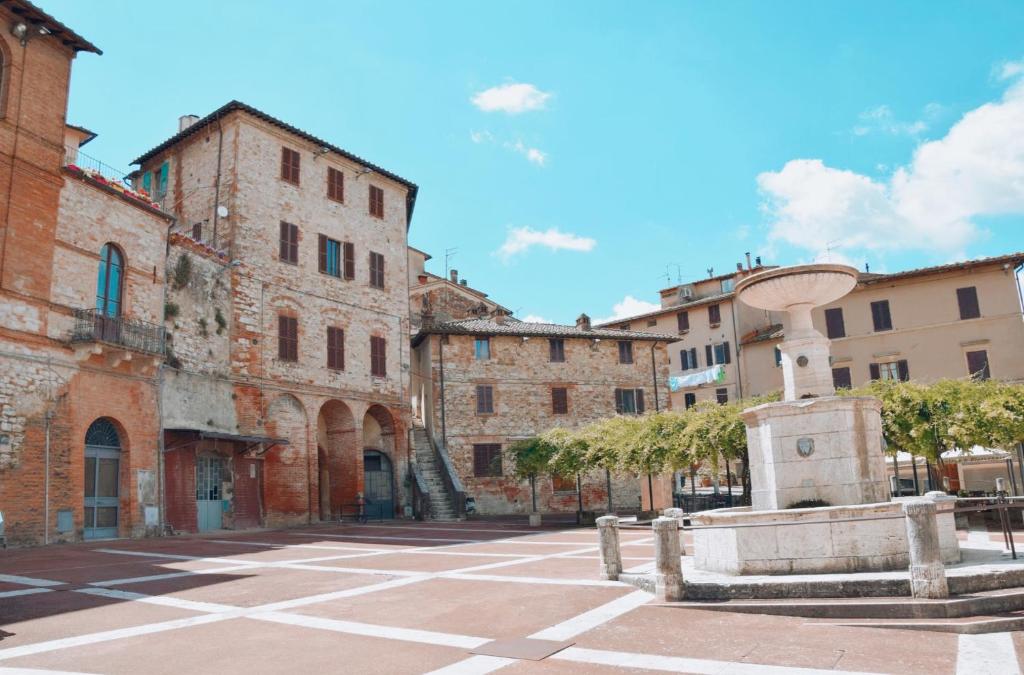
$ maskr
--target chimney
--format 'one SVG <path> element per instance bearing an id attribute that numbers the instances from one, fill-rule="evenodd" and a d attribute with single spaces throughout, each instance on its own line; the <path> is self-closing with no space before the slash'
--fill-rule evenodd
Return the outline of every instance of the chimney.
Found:
<path id="1" fill-rule="evenodd" d="M 747 269 L 750 270 L 752 269 L 751 259 L 751 255 L 750 252 L 746 252 L 745 255 L 746 259 Z"/>
<path id="2" fill-rule="evenodd" d="M 762 265 L 762 261 L 761 256 L 757 256 L 756 255 L 755 262 L 756 267 L 760 268 Z"/>
<path id="3" fill-rule="evenodd" d="M 583 330 L 591 330 L 591 320 L 589 316 L 583 313 L 576 319 L 576 328 Z"/>
<path id="4" fill-rule="evenodd" d="M 451 271 L 450 269 L 450 281 L 453 283 L 457 284 L 458 282 L 458 272 L 456 269 L 452 269 Z"/>
<path id="5" fill-rule="evenodd" d="M 428 279 L 428 275 L 424 273 L 425 274 L 419 274 L 417 278 L 418 278 L 418 280 L 419 284 L 423 285 L 427 283 Z"/>
<path id="6" fill-rule="evenodd" d="M 868 262 L 865 262 L 865 273 L 870 273 L 870 267 Z"/>
<path id="7" fill-rule="evenodd" d="M 468 286 L 468 283 L 466 279 L 464 278 L 459 281 L 459 283 L 460 285 L 465 287 Z"/>
<path id="8" fill-rule="evenodd" d="M 199 116 L 191 114 L 179 116 L 179 133 L 185 130 L 194 124 L 200 119 Z"/>
<path id="9" fill-rule="evenodd" d="M 742 272 L 743 270 L 743 266 L 742 262 L 737 262 L 736 264 L 736 268 L 737 272 Z"/>

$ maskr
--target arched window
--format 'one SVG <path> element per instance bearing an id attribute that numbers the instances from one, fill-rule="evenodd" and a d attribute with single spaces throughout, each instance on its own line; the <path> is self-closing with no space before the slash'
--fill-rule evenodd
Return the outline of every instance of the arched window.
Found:
<path id="1" fill-rule="evenodd" d="M 108 243 L 101 248 L 98 272 L 96 299 L 96 308 L 103 316 L 114 317 L 121 316 L 123 273 L 123 256 L 115 245 Z"/>
<path id="2" fill-rule="evenodd" d="M 99 418 L 90 425 L 85 436 L 84 515 L 84 538 L 89 539 L 117 537 L 119 531 L 121 447 L 121 440 L 117 430 L 112 421 L 106 418 Z"/>

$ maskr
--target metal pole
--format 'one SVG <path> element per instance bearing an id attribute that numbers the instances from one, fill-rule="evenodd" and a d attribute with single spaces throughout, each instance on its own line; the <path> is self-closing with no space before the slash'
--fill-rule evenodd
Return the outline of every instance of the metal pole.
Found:
<path id="1" fill-rule="evenodd" d="M 532 512 L 536 513 L 537 511 L 536 486 L 535 481 L 536 476 L 531 474 L 530 479 L 532 498 Z"/>
<path id="2" fill-rule="evenodd" d="M 690 470 L 691 493 L 694 498 L 696 497 L 695 472 L 693 465 L 691 465 Z"/>
<path id="3" fill-rule="evenodd" d="M 446 429 L 445 400 L 444 362 L 443 353 L 444 343 L 446 336 L 443 334 L 438 336 L 439 344 L 439 373 L 440 395 L 440 403 L 441 425 L 442 437 L 441 441 L 443 447 L 447 448 Z"/>
<path id="4" fill-rule="evenodd" d="M 578 472 L 577 477 L 578 507 L 581 521 L 582 520 L 583 506 L 582 493 L 582 489 L 581 476 Z"/>
<path id="5" fill-rule="evenodd" d="M 655 510 L 653 498 L 653 483 L 652 474 L 648 473 L 648 480 L 649 496 L 650 510 L 653 511 Z"/>
<path id="6" fill-rule="evenodd" d="M 1015 496 L 1019 494 L 1018 487 L 1015 474 L 1014 475 L 1012 458 L 1007 457 L 1006 461 L 1008 473 L 1010 478 L 1011 486 L 1012 491 Z"/>
<path id="7" fill-rule="evenodd" d="M 730 463 L 728 459 L 726 459 L 727 486 L 727 492 L 729 500 L 729 506 L 732 507 L 732 477 Z"/>

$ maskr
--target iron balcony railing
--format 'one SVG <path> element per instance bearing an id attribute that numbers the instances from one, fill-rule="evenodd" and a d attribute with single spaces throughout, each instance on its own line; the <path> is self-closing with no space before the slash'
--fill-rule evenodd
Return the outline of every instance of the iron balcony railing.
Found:
<path id="1" fill-rule="evenodd" d="M 71 337 L 71 343 L 100 342 L 115 345 L 139 352 L 160 355 L 165 354 L 165 342 L 166 332 L 164 327 L 136 319 L 128 318 L 122 316 L 112 317 L 96 309 L 74 309 L 75 324 Z"/>

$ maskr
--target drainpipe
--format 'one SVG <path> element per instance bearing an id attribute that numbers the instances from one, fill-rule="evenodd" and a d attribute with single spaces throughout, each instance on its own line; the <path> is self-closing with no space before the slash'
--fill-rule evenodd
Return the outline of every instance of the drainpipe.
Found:
<path id="1" fill-rule="evenodd" d="M 48 409 L 44 415 L 44 426 L 45 432 L 44 453 L 45 453 L 44 466 L 44 545 L 49 544 L 50 506 L 49 492 L 50 484 L 50 471 L 51 427 L 52 411 Z"/>
<path id="2" fill-rule="evenodd" d="M 218 239 L 218 230 L 220 199 L 219 201 L 222 166 L 222 144 L 223 140 L 222 121 L 219 116 L 217 121 L 218 129 L 217 170 L 215 184 L 215 192 L 213 222 L 213 246 L 217 249 Z"/>
<path id="3" fill-rule="evenodd" d="M 655 354 L 655 350 L 659 342 L 655 341 L 651 347 L 652 378 L 654 395 L 654 402 L 655 412 L 660 411 L 659 400 L 658 380 L 657 375 Z"/>
<path id="4" fill-rule="evenodd" d="M 730 311 L 732 319 L 733 339 L 735 345 L 737 380 L 737 393 L 738 399 L 743 400 L 743 391 L 741 365 L 741 346 L 737 334 L 736 311 L 737 303 L 733 301 L 730 305 Z"/>
<path id="5" fill-rule="evenodd" d="M 439 362 L 440 384 L 440 403 L 442 442 L 442 447 L 447 448 L 445 407 L 445 394 L 444 371 L 444 361 L 443 354 L 444 340 L 445 336 L 439 334 Z"/>
<path id="6" fill-rule="evenodd" d="M 158 417 L 157 422 L 157 444 L 158 456 L 156 465 L 158 488 L 158 501 L 160 536 L 166 532 L 165 501 L 165 448 L 162 403 L 162 387 L 167 366 L 163 358 L 158 366 L 156 400 Z M 165 237 L 165 273 L 162 288 L 161 326 L 166 330 L 167 281 L 167 260 L 170 250 L 170 244 L 169 240 L 172 230 L 177 223 L 176 218 L 171 218 Z M 166 352 L 166 334 L 164 348 Z"/>

